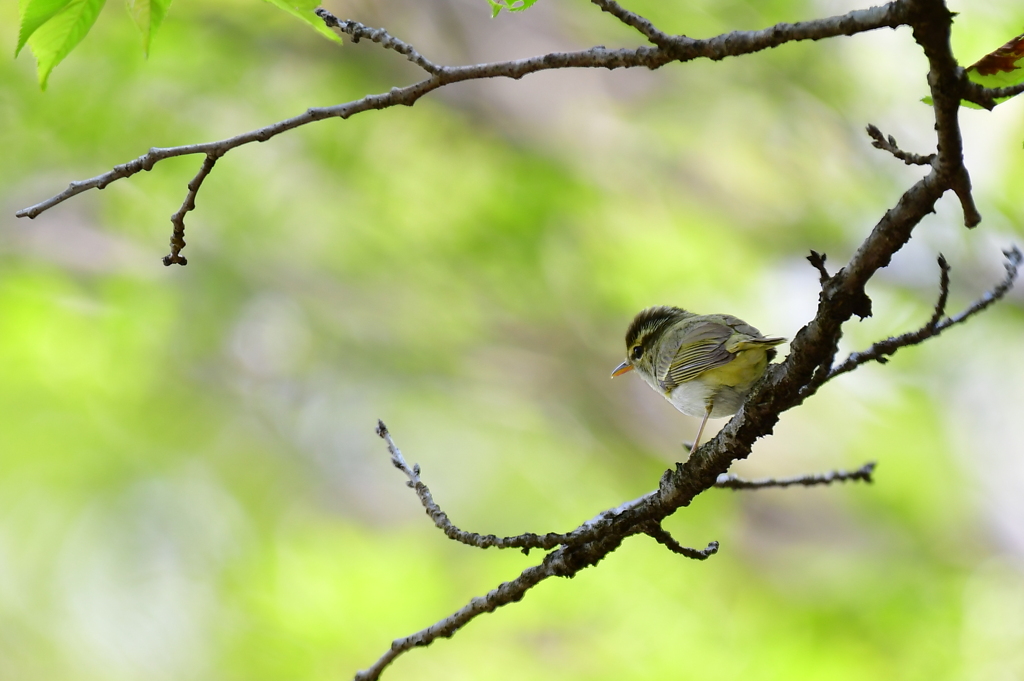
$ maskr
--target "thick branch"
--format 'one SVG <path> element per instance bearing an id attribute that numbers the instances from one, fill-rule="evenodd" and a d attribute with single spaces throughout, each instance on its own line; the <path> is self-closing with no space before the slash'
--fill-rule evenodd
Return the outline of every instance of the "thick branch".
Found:
<path id="1" fill-rule="evenodd" d="M 960 74 L 948 45 L 950 14 L 939 0 L 899 0 L 889 5 L 817 23 L 817 28 L 828 26 L 832 36 L 856 32 L 868 22 L 878 26 L 909 21 L 930 62 L 929 81 L 935 103 L 938 153 L 926 176 L 910 187 L 880 220 L 844 267 L 824 281 L 815 318 L 796 334 L 785 363 L 770 366 L 765 378 L 755 387 L 737 415 L 702 449 L 663 475 L 658 490 L 588 521 L 564 537 L 565 542 L 529 573 L 529 582 L 535 583 L 552 576 L 569 577 L 594 564 L 620 545 L 623 538 L 646 531 L 714 485 L 734 461 L 748 456 L 755 440 L 771 432 L 781 413 L 803 402 L 829 374 L 844 323 L 854 315 L 864 317 L 871 314 L 871 304 L 864 287 L 878 269 L 887 265 L 924 217 L 934 211 L 936 200 L 952 188 L 963 203 L 966 223 L 973 224 L 978 217 L 969 196 L 969 179 L 964 168 L 956 108 L 960 100 Z M 714 59 L 764 48 L 793 39 L 814 39 L 809 24 L 779 25 L 768 31 L 727 35 L 701 42 L 673 35 L 670 46 L 675 59 L 684 60 L 697 56 Z M 374 668 L 380 670 L 394 657 L 389 652 Z M 514 587 L 515 596 L 521 597 L 526 588 Z M 663 58 L 662 47 L 652 51 Z"/>
<path id="2" fill-rule="evenodd" d="M 863 287 L 876 270 L 888 263 L 893 253 L 909 240 L 913 228 L 932 208 L 945 189 L 937 182 L 935 170 L 908 190 L 893 209 L 887 212 L 848 263 L 824 284 L 816 317 L 795 336 L 787 362 L 771 366 L 765 378 L 755 388 L 738 414 L 697 454 L 665 473 L 656 491 L 600 515 L 560 538 L 561 546 L 546 556 L 541 564 L 524 572 L 517 580 L 505 584 L 446 619 L 408 639 L 400 639 L 375 665 L 356 678 L 372 680 L 400 653 L 417 645 L 425 645 L 438 636 L 448 636 L 479 614 L 521 598 L 530 587 L 549 577 L 571 577 L 584 568 L 594 565 L 619 546 L 624 538 L 643 532 L 690 502 L 695 496 L 712 487 L 735 460 L 747 457 L 755 440 L 771 431 L 781 412 L 801 403 L 808 396 L 801 392 L 816 367 L 830 364 L 842 323 L 864 307 Z"/>
<path id="3" fill-rule="evenodd" d="M 934 164 L 939 173 L 940 182 L 952 189 L 960 201 L 964 215 L 964 222 L 967 227 L 975 227 L 981 220 L 971 193 L 971 181 L 963 159 L 962 137 L 958 119 L 960 103 L 965 91 L 965 79 L 963 69 L 959 67 L 950 47 L 950 34 L 953 14 L 946 8 L 943 0 L 907 0 L 915 39 L 924 51 L 929 63 L 928 82 L 933 103 L 938 154 Z"/>

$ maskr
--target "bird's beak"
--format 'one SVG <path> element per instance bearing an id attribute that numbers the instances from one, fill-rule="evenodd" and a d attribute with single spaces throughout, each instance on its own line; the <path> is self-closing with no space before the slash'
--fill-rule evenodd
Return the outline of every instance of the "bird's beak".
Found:
<path id="1" fill-rule="evenodd" d="M 617 366 L 611 375 L 612 378 L 626 373 L 634 369 L 633 365 L 625 361 Z"/>

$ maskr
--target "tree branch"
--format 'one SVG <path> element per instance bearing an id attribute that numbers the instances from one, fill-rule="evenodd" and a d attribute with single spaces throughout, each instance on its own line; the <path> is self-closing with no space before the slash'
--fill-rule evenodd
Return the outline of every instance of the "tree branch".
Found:
<path id="1" fill-rule="evenodd" d="M 965 71 L 963 86 L 963 99 L 975 103 L 991 111 L 1002 99 L 1010 98 L 1024 93 L 1024 83 L 1000 88 L 988 88 L 969 80 Z"/>
<path id="2" fill-rule="evenodd" d="M 911 17 L 914 38 L 924 51 L 929 63 L 928 82 L 933 105 L 938 142 L 935 163 L 941 183 L 954 191 L 962 206 L 965 227 L 975 227 L 981 220 L 971 193 L 971 181 L 963 159 L 962 137 L 958 120 L 960 103 L 966 89 L 964 71 L 957 63 L 950 46 L 950 35 L 953 14 L 948 10 L 942 0 L 908 0 L 907 4 Z"/>
<path id="3" fill-rule="evenodd" d="M 435 502 L 426 484 L 420 479 L 420 469 L 418 464 L 409 466 L 393 439 L 383 421 L 378 420 L 376 431 L 377 435 L 386 441 L 393 465 L 404 473 L 408 479 L 406 485 L 415 490 L 427 514 L 438 528 L 449 538 L 457 542 L 483 549 L 493 547 L 501 549 L 514 548 L 521 549 L 525 555 L 532 549 L 547 550 L 568 542 L 569 534 L 548 533 L 543 535 L 528 533 L 516 536 L 501 537 L 491 534 L 485 535 L 464 531 L 455 526 Z"/>
<path id="4" fill-rule="evenodd" d="M 187 259 L 179 253 L 185 247 L 184 234 L 184 215 L 195 208 L 195 198 L 203 182 L 212 170 L 219 156 L 215 153 L 211 153 L 206 156 L 200 169 L 192 180 L 187 186 L 189 190 L 179 210 L 170 217 L 173 227 L 172 236 L 170 240 L 171 253 L 163 258 L 163 265 L 179 264 L 183 266 L 187 264 Z"/>
<path id="5" fill-rule="evenodd" d="M 264 142 L 280 134 L 314 122 L 330 118 L 346 119 L 361 112 L 398 106 L 411 106 L 423 96 L 440 87 L 457 82 L 497 77 L 517 79 L 529 74 L 547 70 L 570 68 L 604 68 L 609 69 L 645 67 L 653 70 L 671 62 L 685 62 L 700 58 L 716 60 L 761 51 L 792 41 L 817 40 L 842 35 L 849 35 L 885 27 L 895 28 L 906 21 L 905 0 L 897 0 L 886 5 L 843 15 L 793 24 L 782 23 L 759 31 L 733 32 L 702 40 L 672 35 L 664 46 L 611 50 L 598 46 L 584 51 L 551 53 L 525 59 L 465 66 L 439 66 L 424 58 L 411 46 L 380 29 L 372 29 L 355 22 L 342 21 L 325 11 L 320 14 L 327 25 L 347 33 L 355 39 L 364 37 L 402 54 L 431 74 L 428 79 L 400 88 L 334 106 L 311 108 L 297 116 L 229 138 L 212 142 L 164 148 L 151 148 L 146 154 L 90 179 L 71 182 L 63 192 L 16 212 L 17 217 L 34 218 L 49 208 L 90 189 L 101 189 L 113 182 L 153 168 L 155 164 L 168 158 L 196 154 L 219 157 L 234 149 L 253 142 Z M 173 249 L 171 262 L 186 263 Z"/>
<path id="6" fill-rule="evenodd" d="M 742 490 L 772 488 L 784 488 L 797 485 L 806 486 L 830 485 L 835 482 L 858 481 L 873 482 L 872 476 L 877 462 L 868 462 L 855 471 L 836 470 L 821 474 L 812 474 L 788 478 L 776 479 L 769 478 L 765 479 L 748 481 L 729 474 L 720 476 L 714 485 L 717 488 L 737 490 Z"/>
<path id="7" fill-rule="evenodd" d="M 324 8 L 317 8 L 314 13 L 323 20 L 327 26 L 350 36 L 353 43 L 358 43 L 361 39 L 365 38 L 382 45 L 384 48 L 393 50 L 407 57 L 408 60 L 416 64 L 430 74 L 436 74 L 442 69 L 422 56 L 410 45 L 392 36 L 383 29 L 374 29 L 357 22 L 349 20 L 340 20 Z"/>
<path id="8" fill-rule="evenodd" d="M 929 62 L 928 81 L 934 105 L 937 153 L 928 157 L 900 152 L 893 139 L 872 136 L 899 159 L 927 167 L 927 175 L 910 187 L 882 217 L 843 268 L 829 276 L 823 258 L 810 260 L 820 273 L 821 291 L 815 316 L 795 335 L 785 362 L 772 365 L 728 424 L 696 453 L 663 474 L 657 490 L 594 517 L 568 533 L 498 538 L 466 532 L 454 526 L 433 500 L 417 466 L 409 466 L 381 422 L 377 431 L 387 444 L 393 464 L 403 472 L 435 525 L 453 539 L 473 546 L 551 550 L 542 561 L 426 629 L 394 641 L 388 651 L 355 678 L 366 681 L 376 678 L 401 653 L 451 635 L 481 614 L 521 599 L 531 587 L 550 577 L 570 577 L 602 560 L 629 536 L 646 533 L 678 553 L 706 557 L 718 549 L 714 541 L 703 552 L 680 546 L 661 526 L 661 521 L 713 486 L 740 489 L 819 484 L 848 480 L 870 480 L 873 463 L 855 471 L 777 480 L 742 481 L 726 474 L 733 462 L 748 457 L 756 440 L 771 433 L 781 413 L 800 404 L 831 377 L 889 353 L 881 342 L 873 358 L 868 350 L 832 369 L 843 324 L 853 316 L 871 315 L 871 302 L 864 290 L 867 283 L 910 239 L 913 231 L 946 191 L 955 191 L 963 208 L 965 224 L 975 226 L 981 218 L 973 202 L 969 176 L 964 164 L 958 112 L 961 99 L 978 94 L 957 65 L 948 44 L 952 16 L 941 0 L 896 0 L 880 7 L 794 24 L 783 23 L 758 31 L 736 31 L 703 40 L 663 33 L 647 20 L 620 7 L 614 0 L 592 0 L 597 6 L 644 34 L 656 46 L 614 50 L 597 47 L 582 51 L 552 53 L 519 60 L 464 66 L 438 66 L 386 32 L 321 14 L 326 23 L 357 39 L 366 38 L 404 55 L 430 74 L 426 80 L 343 104 L 310 109 L 300 115 L 220 141 L 152 150 L 95 178 L 71 183 L 65 191 L 16 214 L 31 218 L 80 193 L 151 168 L 162 159 L 191 154 L 206 154 L 206 162 L 189 185 L 189 194 L 176 216 L 171 258 L 184 264 L 183 215 L 195 206 L 195 195 L 217 159 L 231 150 L 326 118 L 347 118 L 360 112 L 414 103 L 433 90 L 455 82 L 497 77 L 517 79 L 540 71 L 567 68 L 658 68 L 668 63 L 704 59 L 717 60 L 773 48 L 789 42 L 847 36 L 877 28 L 910 25 Z M 944 274 L 935 314 L 922 331 L 934 335 L 978 312 L 1005 295 L 1016 276 L 1022 255 L 1016 249 L 1007 253 L 1007 280 L 955 318 L 943 318 L 949 278 Z"/>
<path id="9" fill-rule="evenodd" d="M 823 283 L 816 315 L 793 339 L 789 356 L 782 364 L 770 365 L 765 377 L 756 385 L 739 411 L 709 443 L 664 474 L 657 490 L 618 508 L 603 513 L 564 536 L 565 542 L 546 556 L 541 564 L 498 588 L 505 590 L 500 600 L 493 590 L 478 609 L 468 606 L 454 616 L 460 627 L 478 614 L 521 597 L 529 587 L 551 576 L 569 577 L 601 560 L 628 536 L 643 533 L 717 483 L 734 461 L 748 457 L 755 440 L 771 432 L 781 413 L 802 403 L 829 374 L 844 323 L 854 315 L 863 317 L 871 314 L 871 302 L 864 290 L 868 281 L 910 238 L 915 227 L 932 211 L 939 198 L 948 190 L 958 191 L 968 224 L 972 218 L 969 201 L 962 194 L 969 183 L 963 163 L 957 112 L 960 97 L 959 72 L 949 47 L 950 13 L 939 0 L 899 0 L 888 5 L 827 22 L 835 35 L 846 34 L 836 29 L 860 22 L 868 15 L 880 26 L 886 21 L 909 21 L 930 63 L 929 80 L 935 106 L 938 153 L 927 175 L 910 187 L 879 221 L 844 267 Z M 675 56 L 700 42 L 703 58 L 720 58 L 715 50 L 727 44 L 730 50 L 753 51 L 752 47 L 762 47 L 772 30 L 699 41 L 673 36 L 672 41 Z M 449 618 L 420 633 L 416 645 L 424 645 L 439 635 L 451 635 L 453 628 Z M 403 638 L 362 679 L 376 678 L 382 668 L 408 646 Z M 773 30 L 792 39 L 807 39 L 804 25 L 779 25 Z"/>

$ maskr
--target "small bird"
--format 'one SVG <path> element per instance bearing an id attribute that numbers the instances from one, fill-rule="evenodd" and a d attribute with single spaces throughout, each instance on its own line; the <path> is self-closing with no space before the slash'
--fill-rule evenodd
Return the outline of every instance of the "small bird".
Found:
<path id="1" fill-rule="evenodd" d="M 626 333 L 626 360 L 611 373 L 613 378 L 634 369 L 653 388 L 664 395 L 679 411 L 690 416 L 703 418 L 690 452 L 696 450 L 708 418 L 730 416 L 737 412 L 754 384 L 761 378 L 777 351 L 772 347 L 787 341 L 783 337 L 764 337 L 758 329 L 735 317 L 723 314 L 699 315 L 676 307 L 658 306 L 643 310 L 633 319 Z"/>

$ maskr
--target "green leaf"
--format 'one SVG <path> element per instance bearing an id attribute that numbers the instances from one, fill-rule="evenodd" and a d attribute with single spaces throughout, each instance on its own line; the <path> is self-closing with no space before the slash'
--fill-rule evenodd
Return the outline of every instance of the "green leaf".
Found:
<path id="1" fill-rule="evenodd" d="M 171 4 L 171 0 L 127 0 L 126 3 L 128 11 L 137 27 L 142 34 L 144 54 L 148 57 L 151 41 L 162 22 Z"/>
<path id="2" fill-rule="evenodd" d="M 1017 36 L 994 51 L 986 55 L 966 69 L 967 76 L 971 81 L 983 86 L 991 88 L 997 88 L 1013 86 L 1024 82 L 1024 34 Z M 997 100 L 997 104 L 1008 99 L 1002 98 Z"/>
<path id="3" fill-rule="evenodd" d="M 21 19 L 18 41 L 15 53 L 15 58 L 36 30 L 64 8 L 72 0 L 19 0 L 19 12 Z"/>
<path id="4" fill-rule="evenodd" d="M 996 88 L 1013 86 L 1024 82 L 1024 34 L 1017 36 L 994 51 L 986 55 L 965 70 L 969 80 L 985 87 Z M 961 106 L 976 109 L 985 108 L 968 100 L 961 100 Z M 933 99 L 929 96 L 920 100 L 929 106 L 933 105 Z M 1010 97 L 996 99 L 996 105 L 1011 98 Z"/>
<path id="5" fill-rule="evenodd" d="M 342 42 L 341 37 L 326 26 L 320 18 L 312 11 L 321 5 L 320 0 L 265 0 L 267 1 L 310 25 L 322 35 L 336 42 Z"/>
<path id="6" fill-rule="evenodd" d="M 960 105 L 963 107 L 981 110 L 985 108 L 971 101 L 966 100 L 961 100 Z M 928 96 L 921 98 L 921 102 L 929 106 L 933 106 L 934 102 L 933 98 L 931 96 Z"/>
<path id="7" fill-rule="evenodd" d="M 492 18 L 496 17 L 502 9 L 512 12 L 518 12 L 526 10 L 537 2 L 537 0 L 487 0 L 491 7 L 492 11 Z"/>
<path id="8" fill-rule="evenodd" d="M 45 90 L 48 78 L 54 67 L 62 61 L 90 30 L 106 0 L 69 0 L 64 7 L 35 29 L 27 41 L 37 61 L 37 70 L 41 88 Z"/>

